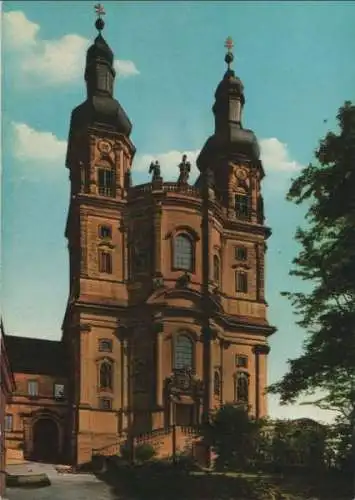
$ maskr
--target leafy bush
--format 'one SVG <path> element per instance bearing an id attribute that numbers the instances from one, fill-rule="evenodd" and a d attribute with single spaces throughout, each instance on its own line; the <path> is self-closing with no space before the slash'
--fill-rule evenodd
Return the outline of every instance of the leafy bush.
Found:
<path id="1" fill-rule="evenodd" d="M 150 460 L 156 456 L 156 451 L 152 445 L 145 443 L 138 445 L 135 448 L 135 459 L 140 462 L 146 462 Z"/>
<path id="2" fill-rule="evenodd" d="M 147 443 L 142 443 L 135 446 L 134 451 L 134 457 L 135 461 L 142 463 L 146 462 L 150 460 L 156 456 L 156 451 L 153 446 Z M 122 459 L 128 462 L 131 458 L 131 451 L 130 447 L 128 443 L 124 443 L 120 448 L 120 455 Z"/>
<path id="3" fill-rule="evenodd" d="M 216 411 L 213 415 L 210 423 L 202 427 L 202 433 L 205 440 L 213 449 L 217 455 L 215 466 L 219 470 L 247 470 L 255 460 L 258 447 L 259 422 L 257 422 L 248 414 L 248 410 L 243 406 L 239 406 L 227 404 Z"/>

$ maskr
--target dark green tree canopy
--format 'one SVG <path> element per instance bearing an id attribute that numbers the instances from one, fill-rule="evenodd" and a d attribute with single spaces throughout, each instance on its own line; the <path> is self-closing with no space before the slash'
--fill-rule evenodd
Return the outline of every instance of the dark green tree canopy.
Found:
<path id="1" fill-rule="evenodd" d="M 306 227 L 296 229 L 295 239 L 301 246 L 301 251 L 294 260 L 290 275 L 299 277 L 312 285 L 310 292 L 284 293 L 290 300 L 299 318 L 298 324 L 308 332 L 302 356 L 289 361 L 289 370 L 282 380 L 269 388 L 270 392 L 280 394 L 282 403 L 291 403 L 302 393 L 311 393 L 316 389 L 322 389 L 327 396 L 318 402 L 319 406 L 337 409 L 345 414 L 353 411 L 355 404 L 355 106 L 347 101 L 339 110 L 337 117 L 339 126 L 339 132 L 329 132 L 320 142 L 315 154 L 316 162 L 308 165 L 292 183 L 287 199 L 297 204 L 307 204 Z"/>

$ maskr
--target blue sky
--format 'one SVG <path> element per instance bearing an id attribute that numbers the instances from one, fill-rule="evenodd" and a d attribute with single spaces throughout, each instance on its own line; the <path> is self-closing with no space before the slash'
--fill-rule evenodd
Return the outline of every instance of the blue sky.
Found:
<path id="1" fill-rule="evenodd" d="M 132 139 L 137 148 L 133 180 L 137 183 L 148 181 L 147 168 L 151 159 L 160 159 L 165 180 L 177 179 L 177 162 L 185 151 L 193 162 L 213 128 L 212 106 L 216 87 L 224 72 L 224 41 L 230 34 L 235 42 L 235 70 L 245 84 L 246 100 L 243 125 L 253 129 L 260 141 L 267 178 L 264 183 L 266 219 L 273 230 L 267 257 L 267 294 L 270 322 L 279 328 L 271 340 L 269 382 L 277 380 L 286 370 L 286 361 L 300 352 L 305 333 L 295 325 L 295 317 L 287 300 L 279 296 L 282 290 L 297 290 L 305 286 L 287 274 L 298 249 L 293 239 L 296 226 L 304 222 L 304 210 L 284 201 L 291 178 L 311 160 L 319 139 L 334 126 L 337 110 L 346 99 L 355 100 L 355 66 L 352 61 L 355 48 L 355 2 L 332 2 L 202 2 L 107 2 L 105 37 L 115 53 L 118 74 L 115 93 L 133 123 Z M 2 76 L 2 223 L 2 310 L 7 331 L 14 334 L 59 339 L 68 290 L 68 257 L 64 232 L 69 196 L 68 173 L 63 164 L 71 110 L 86 98 L 83 74 L 86 47 L 96 35 L 93 8 L 96 2 L 4 1 L 3 6 Z M 324 420 L 330 419 L 330 415 L 307 406 L 280 407 L 276 397 L 270 399 L 270 415 L 283 417 L 310 416 Z"/>

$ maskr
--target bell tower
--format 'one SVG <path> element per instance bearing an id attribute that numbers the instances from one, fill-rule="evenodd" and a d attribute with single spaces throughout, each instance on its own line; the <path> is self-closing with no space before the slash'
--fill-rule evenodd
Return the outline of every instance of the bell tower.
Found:
<path id="1" fill-rule="evenodd" d="M 264 277 L 266 241 L 272 231 L 264 225 L 263 201 L 261 191 L 261 182 L 264 176 L 257 139 L 253 131 L 243 127 L 243 109 L 245 104 L 244 85 L 231 67 L 234 58 L 232 53 L 233 43 L 232 38 L 227 38 L 225 45 L 227 51 L 225 58 L 227 69 L 215 92 L 215 101 L 212 109 L 215 120 L 215 129 L 204 145 L 197 160 L 197 166 L 201 173 L 196 186 L 205 186 L 205 244 L 205 261 L 209 263 L 206 274 L 210 281 L 217 281 L 211 276 L 212 262 L 217 262 L 218 290 L 221 304 L 228 319 L 228 328 L 224 328 L 221 343 L 230 347 L 220 357 L 224 360 L 219 367 L 219 371 L 226 380 L 232 372 L 236 382 L 235 396 L 227 383 L 224 388 L 224 397 L 228 400 L 238 399 L 242 392 L 239 382 L 245 374 L 240 375 L 239 355 L 242 351 L 249 364 L 245 393 L 252 412 L 258 418 L 267 414 L 267 400 L 265 394 L 267 375 L 267 354 L 269 349 L 267 339 L 275 330 L 268 322 L 265 295 Z M 206 339 L 206 380 L 211 380 L 211 365 L 216 358 L 216 353 Z M 213 213 L 218 213 L 221 221 L 220 226 L 213 223 Z M 229 363 L 229 373 L 223 366 L 224 362 Z"/>
<path id="2" fill-rule="evenodd" d="M 201 172 L 205 167 L 211 171 L 213 179 L 213 186 L 217 197 L 225 208 L 229 219 L 255 223 L 263 223 L 262 197 L 260 191 L 260 182 L 264 175 L 263 167 L 259 159 L 260 152 L 257 140 L 253 131 L 242 127 L 242 116 L 245 100 L 243 83 L 231 67 L 234 57 L 232 52 L 233 42 L 229 36 L 225 44 L 227 51 L 225 58 L 227 69 L 215 92 L 215 102 L 212 109 L 215 117 L 215 132 L 206 142 L 200 154 L 197 165 Z"/>
<path id="3" fill-rule="evenodd" d="M 87 96 L 85 101 L 73 110 L 71 117 L 66 164 L 70 174 L 70 201 L 65 235 L 68 241 L 70 276 L 70 286 L 68 302 L 63 324 L 63 338 L 70 354 L 72 387 L 71 400 L 72 406 L 71 439 L 72 459 L 74 463 L 81 463 L 90 459 L 92 450 L 106 439 L 112 441 L 124 426 L 127 403 L 127 387 L 124 342 L 121 342 L 120 329 L 128 304 L 126 284 L 127 274 L 127 244 L 124 222 L 132 161 L 136 150 L 130 139 L 132 125 L 121 105 L 114 97 L 114 84 L 116 73 L 114 66 L 114 54 L 102 35 L 104 9 L 99 4 L 95 8 L 98 16 L 95 25 L 99 33 L 87 52 L 85 74 Z"/>

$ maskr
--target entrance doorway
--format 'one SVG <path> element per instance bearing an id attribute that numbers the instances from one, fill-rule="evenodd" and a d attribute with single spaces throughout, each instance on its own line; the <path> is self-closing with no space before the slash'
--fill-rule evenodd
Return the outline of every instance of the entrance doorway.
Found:
<path id="1" fill-rule="evenodd" d="M 193 405 L 189 404 L 176 404 L 176 425 L 181 426 L 193 426 L 194 424 L 194 409 Z"/>
<path id="2" fill-rule="evenodd" d="M 59 458 L 59 433 L 58 426 L 54 420 L 50 418 L 41 418 L 36 421 L 33 427 L 33 460 L 36 461 L 48 463 L 56 463 Z"/>

